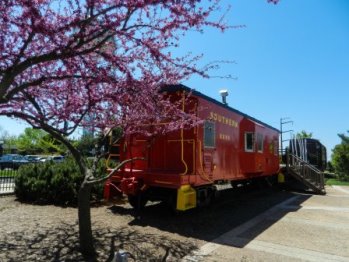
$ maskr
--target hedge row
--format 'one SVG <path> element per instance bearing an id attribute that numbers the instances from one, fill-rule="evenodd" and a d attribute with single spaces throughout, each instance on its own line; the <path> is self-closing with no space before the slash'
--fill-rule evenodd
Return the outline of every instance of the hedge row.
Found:
<path id="1" fill-rule="evenodd" d="M 72 159 L 68 159 L 61 163 L 55 163 L 51 162 L 47 163 L 33 164 L 26 165 L 19 168 L 17 176 L 15 178 L 15 193 L 17 198 L 21 201 L 28 202 L 32 202 L 40 204 L 51 204 L 63 206 L 77 206 L 77 199 L 79 188 L 83 180 L 83 178 L 79 171 L 77 164 Z M 94 186 L 92 189 L 92 199 L 101 199 L 103 195 L 103 183 Z M 102 170 L 105 170 L 103 163 L 100 163 L 98 170 L 100 175 L 104 175 Z"/>

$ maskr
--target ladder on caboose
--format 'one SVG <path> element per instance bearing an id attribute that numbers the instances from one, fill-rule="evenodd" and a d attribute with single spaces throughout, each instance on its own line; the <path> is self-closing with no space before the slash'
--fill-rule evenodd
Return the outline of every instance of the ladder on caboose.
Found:
<path id="1" fill-rule="evenodd" d="M 120 144 L 118 143 L 111 143 L 109 147 L 109 153 L 106 162 L 106 166 L 108 169 L 111 168 L 110 163 L 111 159 L 112 160 L 120 161 Z"/>
<path id="2" fill-rule="evenodd" d="M 311 189 L 316 193 L 324 195 L 325 193 L 326 195 L 324 177 L 324 173 L 306 161 L 295 155 L 287 152 L 286 163 L 286 169 L 288 174 L 292 176 Z"/>

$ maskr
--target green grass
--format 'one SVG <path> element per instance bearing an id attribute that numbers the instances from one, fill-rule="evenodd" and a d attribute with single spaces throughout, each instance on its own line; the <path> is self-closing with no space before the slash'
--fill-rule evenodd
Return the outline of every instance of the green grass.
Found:
<path id="1" fill-rule="evenodd" d="M 349 182 L 347 181 L 341 181 L 337 179 L 332 178 L 327 180 L 326 181 L 326 185 L 336 185 L 349 186 Z"/>
<path id="2" fill-rule="evenodd" d="M 0 170 L 0 177 L 15 176 L 17 175 L 17 170 Z"/>

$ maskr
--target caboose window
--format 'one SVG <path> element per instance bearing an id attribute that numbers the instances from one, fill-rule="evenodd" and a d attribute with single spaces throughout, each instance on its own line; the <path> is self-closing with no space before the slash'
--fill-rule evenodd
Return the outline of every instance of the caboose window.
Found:
<path id="1" fill-rule="evenodd" d="M 207 147 L 215 147 L 215 126 L 214 122 L 206 121 L 205 120 L 204 127 L 204 146 Z"/>
<path id="2" fill-rule="evenodd" d="M 258 152 L 263 152 L 263 134 L 257 133 L 257 148 Z"/>
<path id="3" fill-rule="evenodd" d="M 254 133 L 247 132 L 246 134 L 245 132 L 245 151 L 248 152 L 253 152 L 254 150 L 254 146 L 253 148 L 254 142 Z"/>

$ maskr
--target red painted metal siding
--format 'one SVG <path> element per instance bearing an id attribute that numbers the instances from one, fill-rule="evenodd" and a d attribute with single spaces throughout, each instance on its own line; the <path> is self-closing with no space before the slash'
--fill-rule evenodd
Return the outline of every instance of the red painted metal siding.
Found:
<path id="1" fill-rule="evenodd" d="M 243 173 L 245 177 L 252 177 L 260 175 L 268 175 L 277 173 L 279 168 L 278 145 L 277 143 L 278 139 L 278 132 L 274 130 L 253 121 L 253 120 L 246 118 L 245 117 L 241 123 L 240 132 L 240 144 L 241 150 L 240 157 L 241 173 Z M 254 135 L 253 151 L 248 153 L 245 149 L 245 133 L 253 133 Z M 262 150 L 259 150 L 257 144 L 257 138 L 258 134 L 262 136 L 263 145 Z"/>
<path id="2" fill-rule="evenodd" d="M 239 123 L 243 117 L 238 114 L 211 102 L 201 98 L 199 99 L 198 114 L 201 118 L 213 122 L 215 127 L 215 148 L 205 148 L 203 139 L 204 133 L 202 125 L 199 127 L 198 138 L 199 144 L 202 144 L 201 153 L 205 156 L 204 163 L 209 162 L 209 158 L 211 158 L 212 165 L 211 172 L 208 174 L 211 180 L 228 180 L 237 179 L 239 176 L 239 163 L 238 159 L 239 151 Z M 199 179 L 198 182 L 204 182 Z"/>
<path id="3" fill-rule="evenodd" d="M 129 137 L 121 147 L 124 153 L 120 158 L 125 159 L 138 156 L 145 157 L 146 161 L 138 161 L 125 167 L 129 170 L 127 176 L 134 176 L 151 186 L 158 186 L 178 188 L 183 184 L 189 184 L 196 186 L 213 183 L 218 180 L 241 180 L 253 177 L 272 175 L 277 173 L 279 168 L 278 143 L 278 131 L 267 126 L 221 104 L 202 97 L 193 95 L 189 102 L 184 105 L 185 111 L 195 113 L 202 119 L 209 122 L 187 130 L 180 130 L 164 135 L 150 138 L 140 137 Z M 252 152 L 245 152 L 245 132 L 253 133 L 255 137 L 261 136 L 263 143 L 260 151 L 255 138 Z M 172 100 L 181 100 L 181 93 L 175 93 Z M 214 131 L 214 140 L 208 139 Z M 205 146 L 205 131 L 207 135 L 206 140 L 208 146 Z"/>

